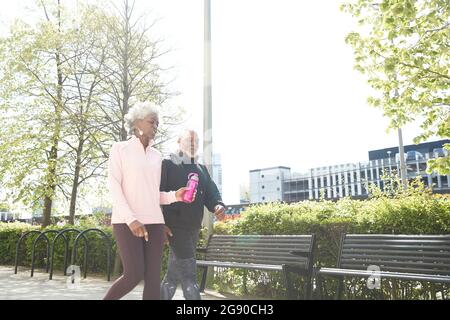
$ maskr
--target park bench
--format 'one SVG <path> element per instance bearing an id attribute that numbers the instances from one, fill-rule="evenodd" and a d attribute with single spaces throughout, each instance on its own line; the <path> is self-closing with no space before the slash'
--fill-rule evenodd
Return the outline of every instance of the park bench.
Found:
<path id="1" fill-rule="evenodd" d="M 305 299 L 311 298 L 311 284 L 313 265 L 313 252 L 315 245 L 315 235 L 211 235 L 205 248 L 197 250 L 203 254 L 203 258 L 197 260 L 197 265 L 199 269 L 203 269 L 203 273 L 200 290 L 204 291 L 206 280 L 208 267 L 216 267 L 239 268 L 268 271 L 278 271 L 283 273 L 283 277 L 289 299 L 293 298 L 293 291 L 292 282 L 290 278 L 291 273 L 300 274 L 305 280 Z"/>
<path id="2" fill-rule="evenodd" d="M 315 270 L 315 274 L 319 289 L 322 290 L 323 276 L 331 276 L 339 279 L 337 293 L 338 300 L 342 297 L 345 277 L 353 277 L 366 278 L 374 283 L 378 277 L 380 286 L 382 279 L 393 279 L 417 281 L 446 284 L 450 284 L 450 235 L 401 235 L 379 234 L 342 234 L 336 268 L 319 268 Z"/>

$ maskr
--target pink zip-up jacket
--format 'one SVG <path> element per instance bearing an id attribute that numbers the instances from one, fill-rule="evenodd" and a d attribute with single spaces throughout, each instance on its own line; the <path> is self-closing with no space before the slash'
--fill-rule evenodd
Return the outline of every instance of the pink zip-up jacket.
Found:
<path id="1" fill-rule="evenodd" d="M 128 225 L 137 220 L 143 224 L 165 224 L 164 219 L 160 205 L 170 204 L 177 201 L 175 191 L 165 192 L 160 192 L 161 169 L 162 159 L 161 153 L 152 146 L 154 142 L 150 141 L 149 145 L 145 150 L 141 142 L 136 136 L 132 136 L 129 140 L 114 143 L 111 148 L 108 165 L 108 178 L 109 188 L 111 193 L 113 206 L 111 224 L 118 224 L 125 223 Z"/>

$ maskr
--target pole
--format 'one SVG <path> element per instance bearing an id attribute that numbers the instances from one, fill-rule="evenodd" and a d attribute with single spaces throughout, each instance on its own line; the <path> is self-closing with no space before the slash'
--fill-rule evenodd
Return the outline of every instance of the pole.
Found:
<path id="1" fill-rule="evenodd" d="M 204 163 L 211 176 L 213 175 L 212 168 L 212 88 L 211 61 L 211 4 L 210 0 L 204 0 L 204 74 L 203 105 L 204 109 L 203 128 L 203 151 Z M 213 216 L 204 206 L 204 212 L 202 224 L 207 228 L 207 234 L 208 238 L 213 232 Z M 207 285 L 213 281 L 214 275 L 214 268 L 208 267 L 206 283 Z"/>
<path id="2" fill-rule="evenodd" d="M 405 189 L 407 188 L 407 176 L 405 160 L 404 153 L 404 148 L 403 144 L 402 131 L 400 127 L 398 129 L 399 146 L 400 166 L 400 173 L 402 184 Z"/>
<path id="3" fill-rule="evenodd" d="M 205 0 L 204 3 L 204 96 L 203 103 L 204 101 L 203 135 L 203 147 L 204 163 L 212 177 L 212 124 L 212 87 L 211 64 L 211 4 L 210 0 Z M 213 228 L 213 216 L 205 209 L 204 213 L 203 224 L 208 229 L 208 236 L 212 234 Z"/>

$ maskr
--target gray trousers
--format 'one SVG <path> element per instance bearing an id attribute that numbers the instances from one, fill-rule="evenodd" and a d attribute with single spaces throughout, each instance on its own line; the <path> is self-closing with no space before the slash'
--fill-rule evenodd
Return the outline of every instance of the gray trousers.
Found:
<path id="1" fill-rule="evenodd" d="M 174 294 L 178 283 L 181 283 L 183 294 L 186 300 L 201 300 L 200 293 L 197 281 L 197 275 L 196 258 L 195 256 L 197 243 L 198 241 L 199 229 L 195 229 L 171 228 L 173 236 L 169 238 L 169 251 L 168 270 L 161 284 L 161 298 L 164 300 L 171 300 Z"/>

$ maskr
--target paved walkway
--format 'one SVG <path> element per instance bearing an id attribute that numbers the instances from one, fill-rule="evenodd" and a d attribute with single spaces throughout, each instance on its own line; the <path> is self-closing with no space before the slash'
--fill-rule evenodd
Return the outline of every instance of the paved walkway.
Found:
<path id="1" fill-rule="evenodd" d="M 48 273 L 39 272 L 35 272 L 33 277 L 30 277 L 30 269 L 25 269 L 19 270 L 18 274 L 14 274 L 14 267 L 0 266 L 0 300 L 101 300 L 113 282 L 106 281 L 106 278 L 101 278 L 93 277 L 88 275 L 86 279 L 82 279 L 77 288 L 69 288 L 67 284 L 67 277 L 57 274 L 53 276 L 53 280 L 48 280 Z M 217 292 L 205 290 L 205 294 L 202 294 L 202 299 L 207 300 L 221 300 L 234 298 L 230 296 L 227 297 Z M 143 285 L 141 284 L 123 298 L 125 300 L 142 300 Z M 184 300 L 180 286 L 174 296 L 174 300 Z"/>

